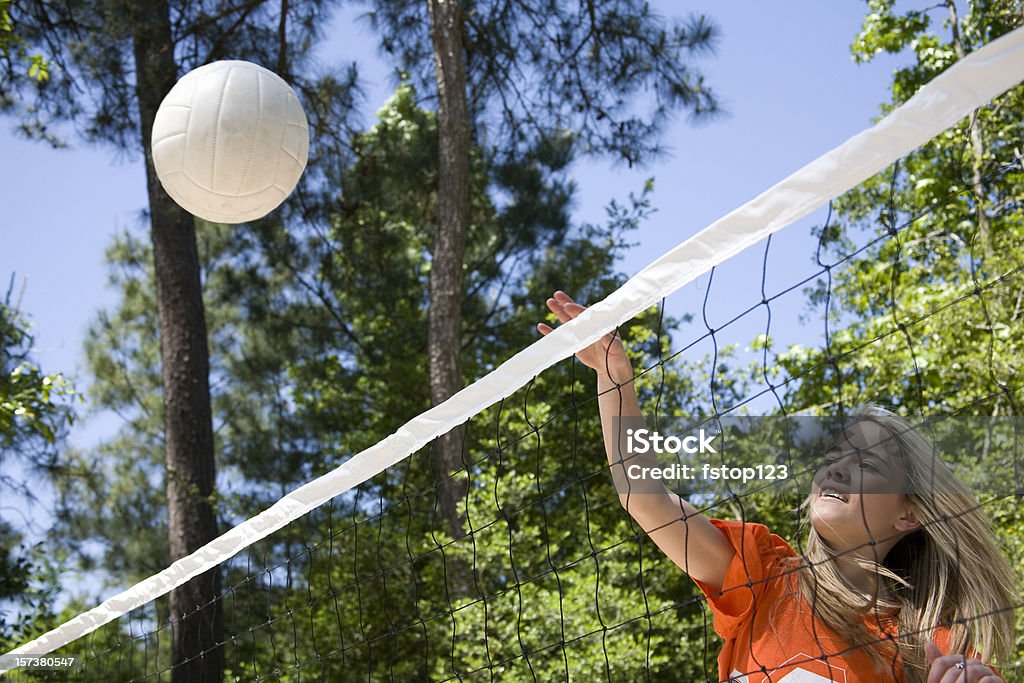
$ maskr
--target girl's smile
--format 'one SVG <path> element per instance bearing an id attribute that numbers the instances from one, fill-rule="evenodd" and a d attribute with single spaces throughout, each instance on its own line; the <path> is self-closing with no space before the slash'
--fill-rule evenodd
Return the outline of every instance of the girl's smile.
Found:
<path id="1" fill-rule="evenodd" d="M 902 534 L 918 526 L 908 499 L 902 492 L 905 488 L 906 476 L 899 466 L 899 450 L 888 431 L 872 421 L 861 421 L 847 428 L 826 455 L 812 482 L 811 521 L 817 531 L 833 550 L 845 551 L 872 546 L 871 554 L 887 552 Z"/>

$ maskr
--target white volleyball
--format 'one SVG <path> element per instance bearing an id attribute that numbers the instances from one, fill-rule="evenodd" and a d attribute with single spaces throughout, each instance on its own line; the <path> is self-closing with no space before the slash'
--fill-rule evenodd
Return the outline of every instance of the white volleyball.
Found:
<path id="1" fill-rule="evenodd" d="M 304 112 L 294 91 L 282 78 L 260 66 L 246 61 L 218 61 L 193 70 L 179 80 L 161 103 L 154 121 L 151 146 L 155 170 L 164 189 L 181 206 L 196 216 L 210 221 L 235 224 L 261 218 L 280 205 L 295 187 L 306 165 L 309 145 L 308 125 Z"/>

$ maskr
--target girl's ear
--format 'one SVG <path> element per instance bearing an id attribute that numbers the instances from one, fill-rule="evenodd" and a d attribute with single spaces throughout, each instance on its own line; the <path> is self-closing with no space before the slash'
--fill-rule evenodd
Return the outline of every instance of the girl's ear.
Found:
<path id="1" fill-rule="evenodd" d="M 916 530 L 916 529 L 920 528 L 921 524 L 916 515 L 914 508 L 908 505 L 897 520 L 895 526 L 897 530 L 903 532 Z"/>

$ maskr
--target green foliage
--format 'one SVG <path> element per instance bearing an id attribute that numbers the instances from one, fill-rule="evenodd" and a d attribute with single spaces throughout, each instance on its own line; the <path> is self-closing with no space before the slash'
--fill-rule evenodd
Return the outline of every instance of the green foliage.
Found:
<path id="1" fill-rule="evenodd" d="M 72 384 L 60 374 L 45 374 L 29 360 L 28 354 L 32 341 L 20 313 L 9 305 L 9 301 L 0 305 L 0 403 L 0 448 L 5 452 L 31 439 L 39 439 L 52 446 L 62 429 L 73 424 L 73 413 L 66 409 L 67 399 L 76 395 Z"/>
<path id="2" fill-rule="evenodd" d="M 25 49 L 23 40 L 19 37 L 10 13 L 12 0 L 0 0 L 0 95 L 4 95 L 2 86 L 7 77 L 5 74 L 16 68 L 20 64 L 28 78 L 38 83 L 43 83 L 49 79 L 50 62 L 43 56 L 39 54 L 29 55 Z"/>
<path id="3" fill-rule="evenodd" d="M 10 291 L 0 305 L 0 464 L 9 465 L 13 463 L 29 477 L 46 479 L 57 471 L 56 450 L 75 417 L 72 402 L 77 396 L 72 383 L 60 374 L 46 374 L 31 360 L 32 339 L 26 319 L 12 302 Z M 6 520 L 0 520 L 0 650 L 6 643 L 15 642 L 35 628 L 52 622 L 50 610 L 57 583 L 55 568 L 60 562 L 53 549 L 44 544 L 27 545 L 22 533 Z M 0 474 L 0 488 L 4 502 L 3 513 L 16 512 L 20 505 L 34 502 L 40 483 L 12 476 L 8 471 Z"/>
<path id="4" fill-rule="evenodd" d="M 861 33 L 857 35 L 851 47 L 851 51 L 856 61 L 860 63 L 867 62 L 881 52 L 900 53 L 930 26 L 930 18 L 927 12 L 912 10 L 901 16 L 893 14 L 894 0 L 868 0 L 869 13 L 866 15 Z"/>
<path id="5" fill-rule="evenodd" d="M 812 303 L 823 305 L 829 293 L 829 315 L 836 326 L 829 349 L 792 348 L 780 355 L 778 372 L 802 377 L 800 389 L 790 398 L 794 408 L 818 411 L 859 402 L 857 397 L 870 396 L 912 412 L 968 408 L 971 413 L 995 415 L 1014 413 L 1012 397 L 1002 391 L 1020 371 L 1024 340 L 1020 334 L 1016 271 L 1024 251 L 1020 238 L 1022 222 L 1019 212 L 1010 210 L 1024 193 L 1017 149 L 1021 145 L 1018 112 L 1024 105 L 1024 89 L 1017 87 L 908 155 L 897 165 L 834 202 L 838 221 L 820 231 L 826 256 L 836 263 L 863 245 L 865 251 L 832 272 L 831 293 L 823 280 L 811 294 Z M 913 34 L 916 63 L 894 73 L 894 104 L 913 93 L 939 68 L 933 55 L 954 53 L 952 45 L 931 34 Z M 976 3 L 959 28 L 962 36 L 989 36 L 1006 26 L 992 3 Z M 971 140 L 972 125 L 981 141 L 980 147 Z M 864 32 L 872 36 L 870 16 Z M 888 239 L 892 228 L 900 228 L 898 234 Z"/>

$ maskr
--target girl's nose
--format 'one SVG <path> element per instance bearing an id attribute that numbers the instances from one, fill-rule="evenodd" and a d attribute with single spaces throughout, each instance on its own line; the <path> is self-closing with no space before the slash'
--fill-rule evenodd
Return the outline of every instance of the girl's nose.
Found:
<path id="1" fill-rule="evenodd" d="M 841 460 L 830 464 L 827 470 L 827 479 L 839 481 L 846 481 L 848 478 L 848 473 L 845 466 Z"/>

